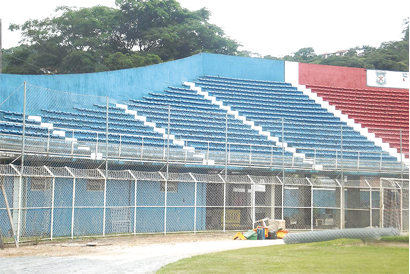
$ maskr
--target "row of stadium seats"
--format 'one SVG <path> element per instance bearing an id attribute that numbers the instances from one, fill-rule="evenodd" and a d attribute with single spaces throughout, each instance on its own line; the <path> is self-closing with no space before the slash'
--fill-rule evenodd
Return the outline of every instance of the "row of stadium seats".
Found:
<path id="1" fill-rule="evenodd" d="M 277 138 L 278 142 L 271 141 L 265 136 L 222 108 L 190 88 L 184 87 L 170 87 L 162 94 L 152 93 L 141 100 L 131 99 L 125 103 L 128 111 L 144 117 L 145 121 L 153 124 L 149 125 L 129 114 L 117 105 L 110 105 L 108 115 L 109 141 L 115 143 L 119 142 L 131 145 L 149 144 L 163 148 L 169 123 L 169 134 L 184 142 L 184 146 L 200 150 L 225 150 L 225 140 L 229 142 L 229 150 L 233 152 L 258 153 L 281 156 L 282 152 L 281 142 L 285 142 L 287 146 L 308 157 L 335 157 L 343 145 L 343 157 L 354 159 L 358 157 L 379 161 L 383 156 L 383 161 L 398 161 L 394 157 L 383 155 L 380 148 L 328 112 L 295 88 L 286 83 L 205 76 L 196 80 L 195 84 L 225 106 L 230 106 L 232 111 L 237 111 L 239 116 L 243 116 L 264 130 L 270 132 L 270 136 Z M 96 105 L 85 107 L 73 107 L 72 111 L 64 111 L 48 109 L 41 109 L 42 122 L 51 123 L 55 129 L 65 130 L 64 138 L 75 138 L 80 141 L 105 142 L 107 118 L 106 105 Z M 22 135 L 22 113 L 2 111 L 2 118 L 4 122 L 0 123 L 0 133 Z M 54 135 L 46 128 L 39 127 L 40 122 L 27 119 L 26 135 L 42 137 L 62 138 L 62 136 Z M 296 154 L 290 149 L 285 151 L 286 157 L 292 157 Z M 169 145 L 174 148 L 182 148 L 172 141 Z M 343 130 L 343 136 L 339 135 Z"/>
<path id="2" fill-rule="evenodd" d="M 399 150 L 401 145 L 403 153 L 409 154 L 409 119 L 408 115 L 409 109 L 409 102 L 408 91 L 393 89 L 386 90 L 384 89 L 354 89 L 335 87 L 326 87 L 318 85 L 307 85 L 306 87 L 311 89 L 315 93 L 326 101 L 333 105 L 344 114 L 346 114 L 352 119 L 363 126 L 369 128 L 369 132 L 375 133 L 377 137 L 382 138 L 384 142 L 388 143 Z"/>

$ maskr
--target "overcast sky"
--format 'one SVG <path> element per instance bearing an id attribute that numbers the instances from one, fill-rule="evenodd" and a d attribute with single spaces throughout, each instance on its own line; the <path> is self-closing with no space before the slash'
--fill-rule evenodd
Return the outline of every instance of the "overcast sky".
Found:
<path id="1" fill-rule="evenodd" d="M 243 46 L 240 50 L 248 50 L 263 55 L 282 56 L 291 54 L 304 47 L 313 47 L 317 54 L 347 49 L 357 46 L 366 45 L 377 47 L 383 42 L 400 40 L 402 37 L 403 19 L 409 16 L 410 6 L 410 1 L 406 0 L 373 1 L 365 0 L 324 1 L 320 0 L 255 0 L 251 1 L 237 0 L 179 0 L 182 6 L 191 10 L 196 10 L 206 6 L 211 12 L 210 22 L 224 29 L 227 36 L 240 42 Z M 29 19 L 42 19 L 51 15 L 56 7 L 63 5 L 82 7 L 89 7 L 97 5 L 115 7 L 115 0 L 1 0 L 0 9 L 0 18 L 2 22 L 2 48 L 8 48 L 17 46 L 21 37 L 19 33 L 11 32 L 7 29 L 10 23 L 22 24 Z"/>

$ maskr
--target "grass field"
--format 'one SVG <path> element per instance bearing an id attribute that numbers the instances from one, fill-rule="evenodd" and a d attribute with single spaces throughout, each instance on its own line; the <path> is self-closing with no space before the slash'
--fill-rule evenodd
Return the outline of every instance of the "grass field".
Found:
<path id="1" fill-rule="evenodd" d="M 369 243 L 365 243 L 361 240 L 347 239 L 341 239 L 327 242 L 286 245 L 279 245 L 266 247 L 242 249 L 231 251 L 208 254 L 185 259 L 163 267 L 156 273 L 350 273 L 404 273 L 409 274 L 409 248 L 404 244 L 400 246 L 390 246 L 390 242 L 410 241 L 408 236 L 390 239 Z"/>

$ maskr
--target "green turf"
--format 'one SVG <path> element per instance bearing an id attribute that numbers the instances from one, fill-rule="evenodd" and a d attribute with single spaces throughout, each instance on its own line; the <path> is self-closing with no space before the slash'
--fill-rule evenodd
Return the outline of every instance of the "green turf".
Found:
<path id="1" fill-rule="evenodd" d="M 406 236 L 385 236 L 381 237 L 382 242 L 383 241 L 394 242 L 407 242 L 408 244 L 409 240 L 409 236 L 408 235 Z"/>
<path id="2" fill-rule="evenodd" d="M 366 245 L 361 240 L 341 239 L 333 241 L 316 243 L 271 246 L 267 247 L 241 249 L 237 250 L 208 254 L 185 259 L 166 266 L 160 269 L 157 273 L 350 273 L 409 273 L 409 251 L 408 247 L 397 247 L 375 246 Z"/>

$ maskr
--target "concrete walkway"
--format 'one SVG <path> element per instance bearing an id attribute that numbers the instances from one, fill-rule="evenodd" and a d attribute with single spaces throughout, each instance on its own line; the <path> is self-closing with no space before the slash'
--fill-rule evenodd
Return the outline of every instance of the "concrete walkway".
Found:
<path id="1" fill-rule="evenodd" d="M 1 273 L 96 273 L 100 274 L 107 273 L 154 273 L 163 266 L 181 259 L 202 254 L 243 248 L 267 246 L 271 245 L 284 244 L 283 240 L 245 241 L 236 240 L 226 241 L 219 241 L 195 242 L 171 244 L 155 244 L 141 247 L 133 247 L 91 255 L 55 257 L 38 257 L 36 256 L 24 257 L 0 258 Z"/>

